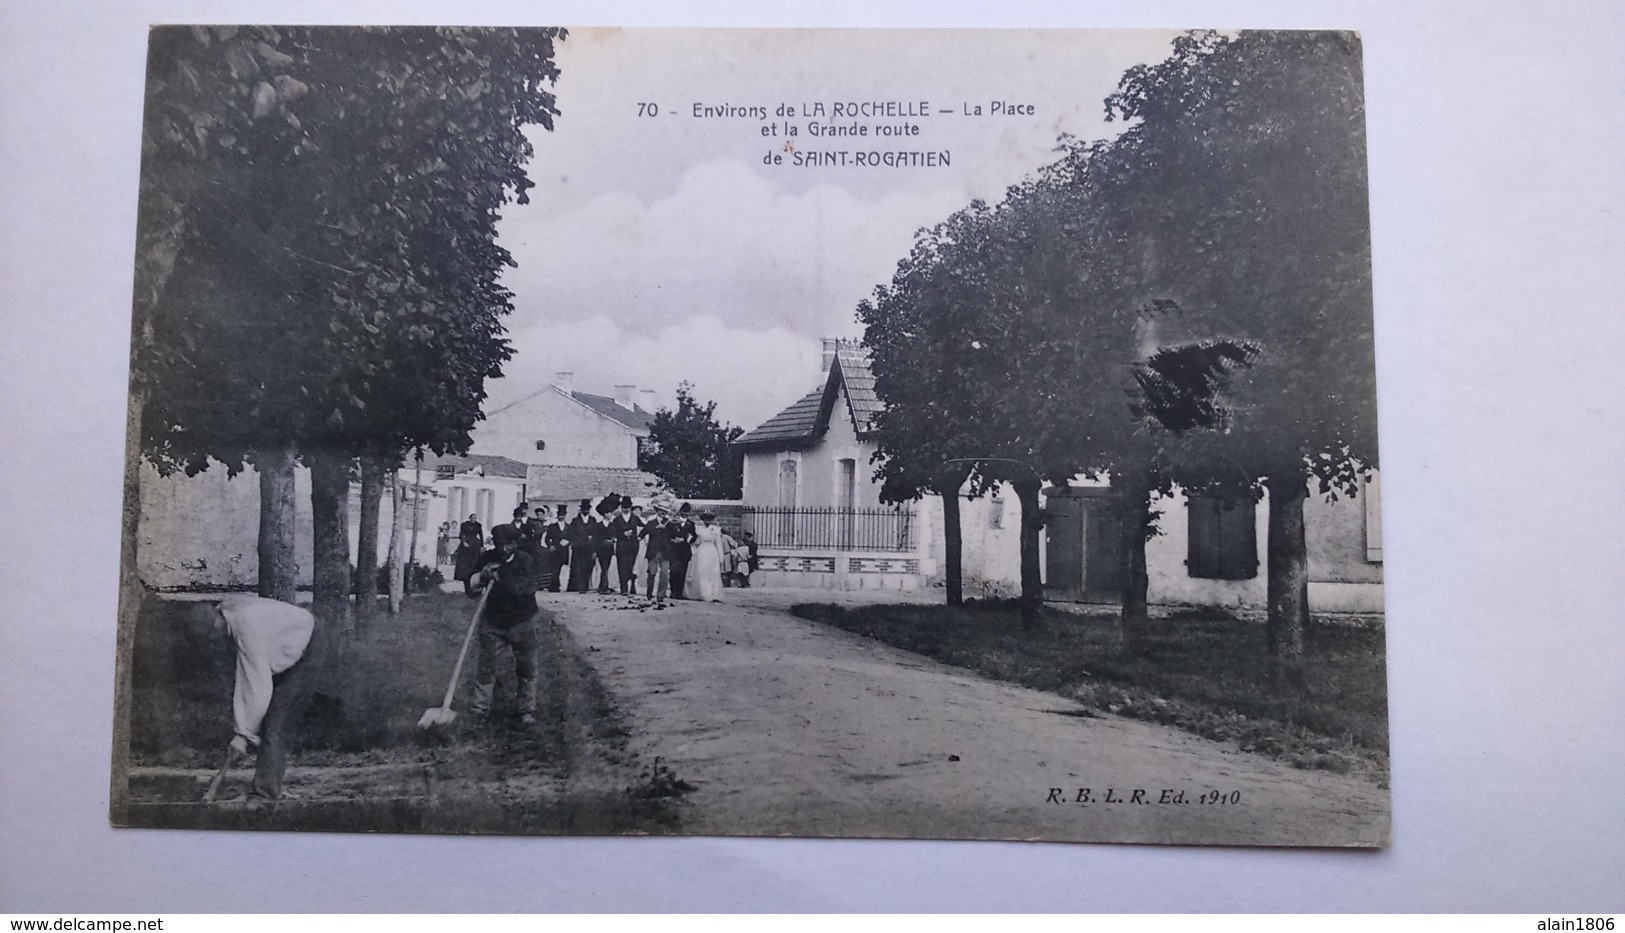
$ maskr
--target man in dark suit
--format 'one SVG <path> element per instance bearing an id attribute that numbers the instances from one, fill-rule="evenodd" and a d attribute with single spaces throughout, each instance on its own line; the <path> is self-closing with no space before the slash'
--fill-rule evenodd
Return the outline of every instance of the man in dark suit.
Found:
<path id="1" fill-rule="evenodd" d="M 619 510 L 608 524 L 608 532 L 613 543 L 620 595 L 636 595 L 636 585 L 634 569 L 639 547 L 639 526 L 632 513 L 633 506 L 630 498 L 622 497 Z"/>
<path id="2" fill-rule="evenodd" d="M 547 586 L 548 564 L 546 549 L 542 539 L 547 520 L 547 508 L 538 506 L 520 527 L 522 548 L 531 559 L 532 569 L 532 582 L 539 591 Z"/>
<path id="3" fill-rule="evenodd" d="M 695 526 L 691 518 L 692 507 L 687 503 L 683 503 L 679 509 L 670 540 L 670 556 L 673 599 L 684 599 L 686 574 L 692 555 L 692 545 L 695 539 Z"/>
<path id="4" fill-rule="evenodd" d="M 592 517 L 590 500 L 583 499 L 580 504 L 580 511 L 576 518 L 570 522 L 568 536 L 570 559 L 570 592 L 587 594 L 595 555 L 596 526 Z"/>
<path id="5" fill-rule="evenodd" d="M 610 580 L 611 567 L 616 551 L 616 541 L 610 527 L 608 516 L 616 511 L 620 498 L 617 494 L 612 493 L 601 500 L 593 513 L 593 550 L 598 568 L 598 582 L 597 593 L 604 595 L 611 593 Z"/>
<path id="6" fill-rule="evenodd" d="M 647 521 L 640 530 L 640 536 L 647 539 L 646 554 L 647 570 L 645 595 L 656 599 L 655 609 L 664 609 L 670 583 L 671 555 L 671 538 L 676 528 L 669 514 L 657 505 L 654 517 Z"/>
<path id="7" fill-rule="evenodd" d="M 566 572 L 570 564 L 570 529 L 566 518 L 569 508 L 567 504 L 559 504 L 552 521 L 545 526 L 542 533 L 542 539 L 545 551 L 548 576 L 547 587 L 550 592 L 560 592 Z"/>

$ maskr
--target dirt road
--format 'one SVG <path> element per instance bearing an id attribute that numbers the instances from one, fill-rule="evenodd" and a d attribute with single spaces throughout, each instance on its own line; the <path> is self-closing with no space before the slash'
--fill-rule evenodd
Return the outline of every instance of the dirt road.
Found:
<path id="1" fill-rule="evenodd" d="M 684 831 L 711 834 L 1027 839 L 1339 846 L 1382 846 L 1389 832 L 1388 792 L 1358 778 L 1295 769 L 1163 726 L 1110 717 L 1094 718 L 1065 698 L 993 681 L 790 615 L 788 604 L 826 595 L 805 591 L 727 590 L 727 604 L 678 603 L 662 612 L 638 610 L 619 597 L 544 595 L 542 600 L 570 630 L 620 709 L 645 760 L 657 756 L 697 789 L 684 799 Z"/>

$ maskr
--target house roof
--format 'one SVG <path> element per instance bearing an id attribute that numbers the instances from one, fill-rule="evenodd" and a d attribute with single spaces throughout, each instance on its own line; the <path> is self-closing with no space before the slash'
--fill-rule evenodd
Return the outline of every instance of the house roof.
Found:
<path id="1" fill-rule="evenodd" d="M 860 436 L 872 432 L 875 418 L 885 407 L 874 391 L 875 382 L 866 357 L 861 351 L 844 349 L 837 352 L 836 361 L 840 368 L 856 431 Z"/>
<path id="2" fill-rule="evenodd" d="M 783 443 L 791 446 L 814 438 L 817 434 L 816 427 L 825 387 L 820 386 L 754 429 L 734 440 L 734 445 L 766 445 Z"/>
<path id="3" fill-rule="evenodd" d="M 836 353 L 823 384 L 765 422 L 734 441 L 735 445 L 747 447 L 778 447 L 794 449 L 815 443 L 827 429 L 840 390 L 844 385 L 847 401 L 847 414 L 852 420 L 856 433 L 861 437 L 874 431 L 874 419 L 885 407 L 874 392 L 874 378 L 862 351 L 842 349 Z"/>
<path id="4" fill-rule="evenodd" d="M 547 392 L 556 392 L 563 394 L 602 417 L 635 431 L 646 432 L 652 427 L 654 415 L 635 404 L 629 409 L 618 404 L 614 398 L 575 391 L 568 392 L 556 386 L 550 386 L 531 393 L 499 407 L 487 413 L 488 419 L 531 400 Z"/>
<path id="5" fill-rule="evenodd" d="M 649 496 L 663 486 L 662 480 L 652 474 L 637 469 L 579 466 L 545 465 L 531 464 L 526 475 L 526 495 L 528 500 L 548 503 L 574 503 L 582 499 L 597 499 L 610 493 L 640 498 Z"/>
<path id="6" fill-rule="evenodd" d="M 478 472 L 486 476 L 496 476 L 520 479 L 526 478 L 528 464 L 502 456 L 469 454 L 469 455 L 431 455 L 425 455 L 423 462 L 423 469 L 438 471 L 443 467 L 453 467 L 458 474 Z M 410 468 L 414 465 L 409 462 L 406 468 Z"/>
<path id="7" fill-rule="evenodd" d="M 604 417 L 631 428 L 647 430 L 652 426 L 654 416 L 635 405 L 629 410 L 616 402 L 614 398 L 573 391 L 569 394 L 578 402 Z"/>

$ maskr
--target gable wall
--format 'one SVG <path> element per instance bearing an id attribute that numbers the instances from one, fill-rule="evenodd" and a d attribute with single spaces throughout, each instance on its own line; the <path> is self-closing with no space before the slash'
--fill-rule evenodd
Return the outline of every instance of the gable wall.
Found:
<path id="1" fill-rule="evenodd" d="M 490 416 L 475 428 L 472 453 L 504 456 L 524 463 L 629 468 L 637 467 L 636 436 L 632 430 L 599 415 L 551 388 Z M 545 441 L 545 450 L 536 450 L 537 439 Z"/>

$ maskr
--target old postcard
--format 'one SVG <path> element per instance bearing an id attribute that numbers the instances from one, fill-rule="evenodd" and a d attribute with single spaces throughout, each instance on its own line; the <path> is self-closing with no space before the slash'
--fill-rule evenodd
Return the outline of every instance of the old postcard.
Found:
<path id="1" fill-rule="evenodd" d="M 814 836 L 1376 847 L 1389 840 L 1388 728 L 1363 80 L 1359 36 L 1347 32 L 730 30 L 163 26 L 150 33 L 135 284 L 112 820 L 117 826 L 450 833 Z"/>

